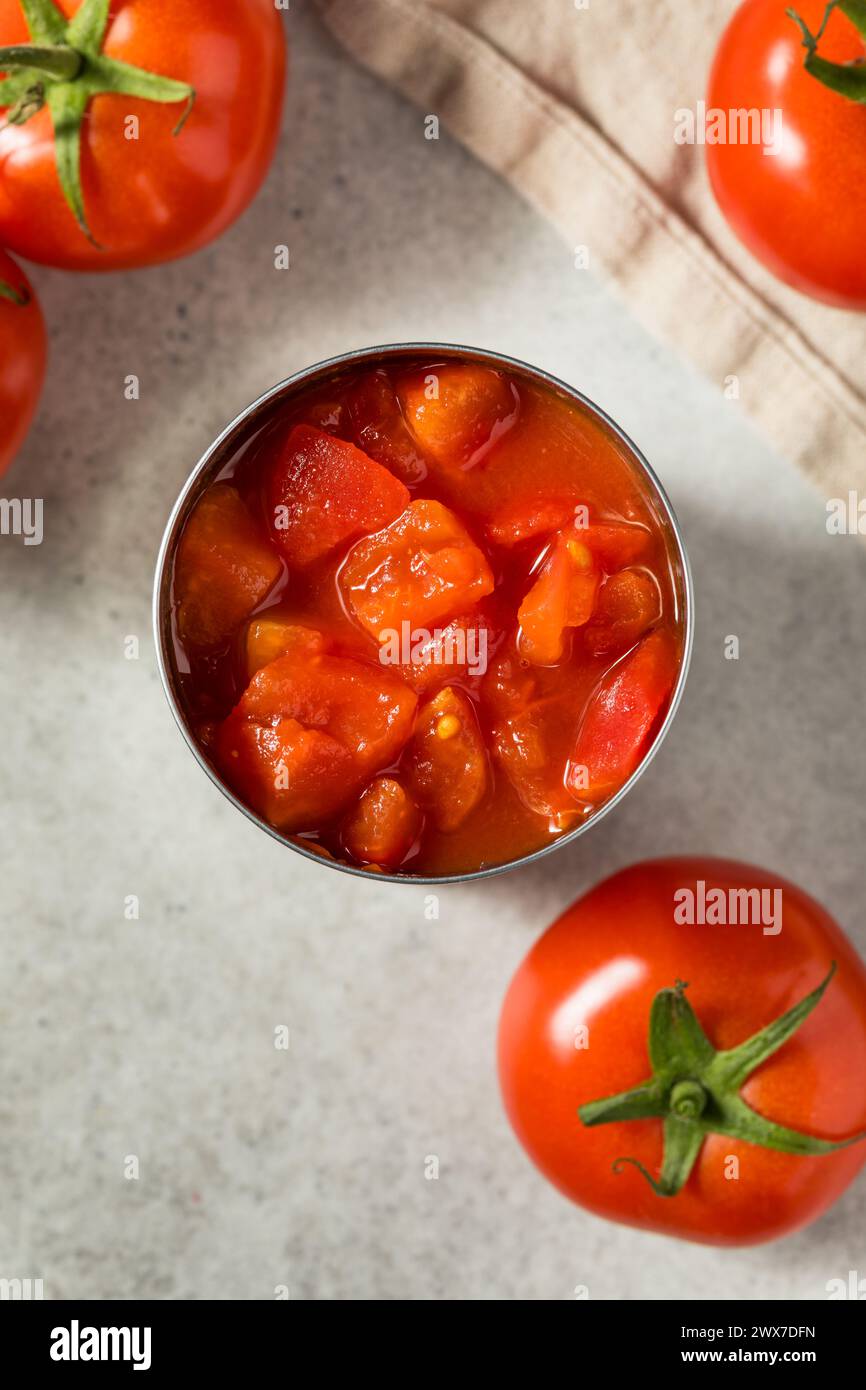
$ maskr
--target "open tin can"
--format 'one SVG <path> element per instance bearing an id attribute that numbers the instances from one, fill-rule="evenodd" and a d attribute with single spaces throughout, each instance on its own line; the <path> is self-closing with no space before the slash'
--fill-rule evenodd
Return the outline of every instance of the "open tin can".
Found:
<path id="1" fill-rule="evenodd" d="M 574 841 L 622 801 L 655 755 L 675 715 L 686 680 L 693 639 L 693 590 L 688 560 L 679 524 L 664 490 L 644 456 L 611 418 L 573 387 L 542 371 L 503 354 L 461 346 L 432 343 L 412 343 L 373 347 L 337 356 L 311 366 L 274 386 L 235 417 L 194 466 L 172 510 L 161 543 L 156 568 L 153 604 L 154 629 L 159 672 L 172 713 L 195 759 L 224 795 L 246 816 L 284 845 L 327 867 L 379 881 L 431 884 L 467 881 L 500 873 L 537 860 Z M 228 471 L 248 444 L 267 431 L 298 398 L 321 387 L 353 378 L 358 372 L 414 366 L 421 360 L 438 363 L 474 364 L 508 374 L 511 379 L 554 393 L 590 418 L 634 474 L 642 498 L 665 542 L 680 648 L 679 665 L 667 707 L 637 767 L 618 789 L 575 827 L 562 832 L 541 847 L 508 860 L 457 873 L 386 872 L 326 855 L 301 836 L 281 832 L 254 812 L 227 784 L 214 761 L 205 753 L 191 725 L 183 694 L 183 673 L 180 668 L 172 586 L 175 554 L 184 528 L 204 492 Z"/>

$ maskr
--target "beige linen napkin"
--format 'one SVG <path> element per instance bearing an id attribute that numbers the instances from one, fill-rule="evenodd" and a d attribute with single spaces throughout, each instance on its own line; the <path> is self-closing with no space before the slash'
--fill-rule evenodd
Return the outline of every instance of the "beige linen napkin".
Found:
<path id="1" fill-rule="evenodd" d="M 706 176 L 701 148 L 674 142 L 675 112 L 703 100 L 714 46 L 735 6 L 735 0 L 705 0 L 694 6 L 679 0 L 548 0 L 314 0 L 333 32 L 356 58 L 393 84 L 520 190 L 576 247 L 587 247 L 590 265 L 615 284 L 644 324 L 680 349 L 740 402 L 773 442 L 805 469 L 829 498 L 866 490 L 866 316 L 827 308 L 780 285 L 738 244 L 716 207 Z"/>

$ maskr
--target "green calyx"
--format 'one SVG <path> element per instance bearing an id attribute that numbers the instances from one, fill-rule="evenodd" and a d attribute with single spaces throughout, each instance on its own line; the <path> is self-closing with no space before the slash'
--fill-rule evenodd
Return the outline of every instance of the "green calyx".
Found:
<path id="1" fill-rule="evenodd" d="M 25 307 L 30 301 L 30 295 L 25 289 L 18 289 L 4 281 L 0 279 L 0 299 L 4 299 L 10 301 L 18 307 Z"/>
<path id="2" fill-rule="evenodd" d="M 110 0 L 85 0 L 69 22 L 51 0 L 20 0 L 31 38 L 31 43 L 0 47 L 0 70 L 8 75 L 0 80 L 0 107 L 6 107 L 5 125 L 23 124 L 46 105 L 51 113 L 54 131 L 57 171 L 63 194 L 81 230 L 95 246 L 85 213 L 80 171 L 81 124 L 92 97 L 108 92 L 168 104 L 184 102 L 187 106 L 174 133 L 178 134 L 194 102 L 195 92 L 190 85 L 107 57 L 101 52 L 108 21 Z"/>
<path id="3" fill-rule="evenodd" d="M 827 1141 L 775 1124 L 751 1108 L 738 1094 L 746 1079 L 790 1038 L 819 1003 L 836 970 L 835 962 L 823 982 L 797 1005 L 735 1048 L 718 1052 L 709 1041 L 685 995 L 687 985 L 677 980 L 675 988 L 660 990 L 651 1005 L 648 1047 L 653 1076 L 639 1087 L 580 1106 L 578 1113 L 584 1126 L 651 1118 L 662 1118 L 664 1144 L 661 1171 L 657 1179 L 635 1158 L 618 1158 L 613 1166 L 616 1173 L 626 1164 L 635 1165 L 660 1197 L 674 1197 L 687 1181 L 706 1135 L 715 1133 L 783 1152 L 801 1155 L 825 1155 L 866 1138 L 866 1133 L 838 1142 Z"/>
<path id="4" fill-rule="evenodd" d="M 837 10 L 850 20 L 862 36 L 866 39 L 866 0 L 829 0 L 819 31 L 814 35 L 793 7 L 785 13 L 798 25 L 806 52 L 804 64 L 807 71 L 829 89 L 855 102 L 866 104 L 866 62 L 840 63 L 832 62 L 822 57 L 817 50 L 832 15 Z"/>

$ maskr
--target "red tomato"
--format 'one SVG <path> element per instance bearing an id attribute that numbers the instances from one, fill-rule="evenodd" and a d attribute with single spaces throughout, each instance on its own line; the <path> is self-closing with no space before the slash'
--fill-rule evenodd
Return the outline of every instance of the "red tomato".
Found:
<path id="1" fill-rule="evenodd" d="M 24 440 L 36 408 L 44 379 L 47 350 L 46 330 L 41 310 L 29 281 L 22 271 L 4 252 L 0 251 L 0 476 L 6 471 Z"/>
<path id="2" fill-rule="evenodd" d="M 712 187 L 723 213 L 748 249 L 786 284 L 830 304 L 855 309 L 866 309 L 866 259 L 863 242 L 866 225 L 866 107 L 833 91 L 805 69 L 801 30 L 786 13 L 789 0 L 745 0 L 733 17 L 719 44 L 711 73 L 707 97 L 708 109 L 782 112 L 780 154 L 766 154 L 761 143 L 707 144 L 707 164 Z M 821 58 L 837 63 L 863 63 L 866 43 L 846 16 L 835 12 L 817 48 Z M 826 8 L 825 0 L 794 0 L 793 7 L 814 35 L 819 30 Z"/>
<path id="3" fill-rule="evenodd" d="M 48 16 L 45 33 L 25 23 L 20 0 L 0 0 L 0 45 L 42 41 L 67 46 L 85 57 L 82 77 L 60 85 L 43 79 L 47 103 L 65 101 L 64 122 L 81 120 L 80 193 L 78 220 L 58 176 L 57 145 L 48 104 L 20 124 L 7 124 L 0 134 L 0 240 L 28 259 L 65 268 L 94 270 L 154 264 L 190 253 L 211 241 L 238 217 L 255 194 L 270 163 L 278 133 L 285 74 L 285 46 L 281 22 L 271 0 L 247 0 L 242 4 L 215 4 L 208 0 L 115 0 L 102 42 L 97 28 L 95 41 L 66 30 L 65 20 L 100 9 L 88 0 L 60 0 L 56 7 L 46 0 L 37 8 Z M 100 92 L 88 99 L 80 82 L 100 80 L 105 59 L 132 65 L 144 73 L 126 77 L 127 92 Z M 12 107 L 41 77 L 30 69 L 8 77 L 0 89 L 0 106 Z M 188 86 L 195 90 L 195 102 L 182 131 L 173 135 L 185 109 Z M 138 120 L 137 138 L 130 138 L 130 116 Z M 151 100 L 134 94 L 145 89 L 156 94 Z M 155 85 L 153 76 L 174 80 Z"/>
<path id="4" fill-rule="evenodd" d="M 719 859 L 670 859 L 635 865 L 604 881 L 575 903 L 541 938 L 518 969 L 503 1004 L 499 1036 L 499 1068 L 505 1106 L 516 1133 L 538 1167 L 565 1195 L 598 1215 L 642 1228 L 719 1246 L 757 1243 L 784 1235 L 815 1219 L 835 1201 L 866 1161 L 866 1142 L 855 1142 L 866 1126 L 866 969 L 835 921 L 800 889 L 760 869 Z M 768 890 L 764 912 L 739 925 L 690 924 L 674 920 L 687 890 L 700 908 L 702 881 L 705 895 L 721 889 L 731 919 L 732 890 Z M 835 960 L 836 974 L 776 1039 L 776 1049 L 756 1048 L 736 1072 L 730 1057 L 717 1059 L 774 1022 L 824 982 Z M 703 1128 L 679 1173 L 682 1184 L 675 1195 L 662 1195 L 653 1188 L 675 1166 L 683 1123 Z M 782 1151 L 732 1134 L 741 1122 L 773 1133 L 773 1121 L 800 1151 Z M 613 1106 L 592 1104 L 642 1087 L 633 1105 L 648 1117 L 606 1120 Z M 642 1085 L 660 1065 L 669 1065 L 657 1104 Z M 706 1104 L 683 1109 L 697 1078 Z M 650 1008 L 654 1009 L 653 1067 L 647 1054 Z M 723 1105 L 738 1123 L 718 1134 Z M 696 1017 L 701 1047 L 688 1030 Z M 716 1048 L 715 1073 L 706 1072 Z"/>

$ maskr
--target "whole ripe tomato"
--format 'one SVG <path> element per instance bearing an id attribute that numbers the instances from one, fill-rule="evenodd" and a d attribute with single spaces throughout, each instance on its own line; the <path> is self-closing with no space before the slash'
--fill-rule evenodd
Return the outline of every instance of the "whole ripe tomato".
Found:
<path id="1" fill-rule="evenodd" d="M 7 254 L 0 250 L 0 476 L 6 471 L 24 440 L 36 408 L 44 379 L 47 350 L 47 339 L 43 315 L 29 280 Z"/>
<path id="2" fill-rule="evenodd" d="M 760 143 L 708 143 L 706 153 L 711 185 L 725 217 L 749 250 L 782 281 L 805 293 L 839 307 L 866 309 L 866 106 L 829 88 L 803 65 L 807 55 L 800 28 L 788 14 L 789 0 L 745 0 L 735 13 L 719 44 L 709 79 L 707 109 L 783 112 L 779 154 L 767 154 Z M 833 12 L 817 47 L 821 63 L 860 64 L 866 55 L 866 42 L 843 8 Z M 790 0 L 812 35 L 818 35 L 827 7 L 824 0 Z M 851 86 L 866 84 L 866 71 L 846 69 Z M 835 73 L 844 82 L 846 71 Z"/>
<path id="3" fill-rule="evenodd" d="M 1 65 L 7 76 L 0 86 L 0 106 L 12 122 L 0 131 L 0 241 L 29 260 L 66 268 L 94 270 L 148 265 L 186 255 L 211 241 L 239 216 L 258 189 L 270 163 L 278 134 L 285 77 L 285 40 L 273 0 L 244 0 L 243 4 L 216 3 L 212 0 L 118 0 L 109 7 L 106 0 L 27 0 L 29 30 L 20 0 L 0 0 L 0 46 L 39 43 L 54 50 L 43 67 Z"/>
<path id="4" fill-rule="evenodd" d="M 499 1032 L 499 1070 L 506 1110 L 517 1135 L 538 1167 L 563 1193 L 592 1212 L 623 1223 L 712 1245 L 752 1244 L 779 1237 L 815 1219 L 836 1199 L 866 1161 L 866 1142 L 856 1142 L 866 1125 L 866 969 L 839 928 L 820 906 L 795 886 L 754 867 L 712 859 L 671 859 L 638 864 L 607 879 L 574 904 L 541 938 L 518 969 L 505 998 Z M 782 931 L 766 935 L 762 924 L 718 925 L 678 923 L 683 890 L 692 890 L 700 918 L 700 881 L 707 892 L 749 889 L 781 890 L 781 900 L 766 896 L 762 921 L 771 924 L 778 902 Z"/>

